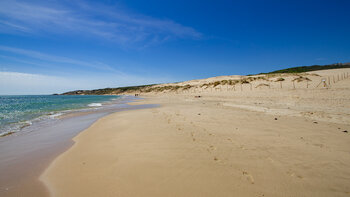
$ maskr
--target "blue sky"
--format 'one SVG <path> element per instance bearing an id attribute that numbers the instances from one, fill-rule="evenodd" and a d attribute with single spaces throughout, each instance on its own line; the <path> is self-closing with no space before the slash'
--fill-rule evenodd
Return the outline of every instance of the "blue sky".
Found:
<path id="1" fill-rule="evenodd" d="M 350 1 L 330 0 L 279 1 L 275 0 L 254 0 L 238 1 L 230 0 L 204 1 L 177 0 L 117 1 L 88 1 L 48 0 L 44 1 L 0 0 L 0 94 L 45 94 L 80 89 L 88 89 L 180 81 L 224 75 L 261 73 L 293 66 L 350 62 L 350 12 Z"/>

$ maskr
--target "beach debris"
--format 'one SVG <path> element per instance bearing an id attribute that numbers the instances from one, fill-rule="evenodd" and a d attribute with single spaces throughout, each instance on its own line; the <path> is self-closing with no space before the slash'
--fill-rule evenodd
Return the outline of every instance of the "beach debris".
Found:
<path id="1" fill-rule="evenodd" d="M 202 98 L 200 97 L 202 96 L 199 95 L 195 96 L 195 98 Z"/>
<path id="2" fill-rule="evenodd" d="M 198 115 L 201 115 L 199 112 Z"/>
<path id="3" fill-rule="evenodd" d="M 315 121 L 312 123 L 317 124 L 319 123 Z"/>
<path id="4" fill-rule="evenodd" d="M 274 118 L 274 120 L 279 120 L 276 118 Z"/>
<path id="5" fill-rule="evenodd" d="M 342 131 L 345 133 L 348 133 L 348 131 L 346 130 Z"/>
<path id="6" fill-rule="evenodd" d="M 215 159 L 213 160 L 218 161 L 218 158 L 216 157 L 213 158 Z"/>

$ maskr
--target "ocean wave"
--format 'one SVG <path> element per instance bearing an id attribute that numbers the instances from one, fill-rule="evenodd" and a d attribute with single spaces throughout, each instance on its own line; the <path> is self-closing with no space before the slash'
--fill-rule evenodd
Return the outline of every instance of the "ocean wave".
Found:
<path id="1" fill-rule="evenodd" d="M 33 124 L 32 121 L 26 120 L 28 121 L 25 121 L 19 122 L 20 126 L 20 129 L 24 129 L 22 128 L 29 126 Z"/>
<path id="2" fill-rule="evenodd" d="M 87 105 L 90 107 L 99 107 L 103 105 L 100 103 L 91 103 Z"/>
<path id="3" fill-rule="evenodd" d="M 13 131 L 7 131 L 5 132 L 0 132 L 0 137 L 4 137 L 10 135 L 14 133 Z"/>
<path id="4" fill-rule="evenodd" d="M 57 118 L 59 116 L 63 115 L 63 113 L 53 113 L 55 114 L 51 114 L 48 116 L 52 119 Z"/>
<path id="5" fill-rule="evenodd" d="M 0 107 L 2 112 L 0 114 L 0 136 L 6 136 L 10 134 L 19 132 L 23 129 L 24 132 L 30 132 L 39 126 L 49 124 L 56 121 L 59 121 L 61 116 L 68 113 L 82 111 L 96 110 L 114 103 L 110 101 L 120 100 L 119 96 L 115 97 L 99 96 L 45 96 L 0 96 Z"/>

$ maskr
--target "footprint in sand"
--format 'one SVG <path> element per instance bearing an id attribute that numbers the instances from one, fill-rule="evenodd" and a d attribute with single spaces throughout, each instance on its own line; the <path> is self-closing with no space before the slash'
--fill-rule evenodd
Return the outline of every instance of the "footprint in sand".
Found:
<path id="1" fill-rule="evenodd" d="M 318 147 L 323 148 L 325 146 L 322 144 L 313 144 L 313 145 Z"/>
<path id="2" fill-rule="evenodd" d="M 244 175 L 248 181 L 252 184 L 256 183 L 254 181 L 254 180 L 253 176 L 246 171 L 241 172 L 243 173 L 243 177 Z"/>
<path id="3" fill-rule="evenodd" d="M 212 145 L 210 145 L 209 148 L 210 151 L 212 151 L 216 150 L 216 147 Z"/>
<path id="4" fill-rule="evenodd" d="M 209 147 L 208 145 L 207 151 L 210 153 L 215 150 L 217 149 L 212 145 L 210 145 Z"/>
<path id="5" fill-rule="evenodd" d="M 191 136 L 193 141 L 196 141 L 194 132 L 191 132 Z"/>
<path id="6" fill-rule="evenodd" d="M 292 177 L 296 177 L 300 179 L 302 179 L 304 178 L 300 175 L 295 174 L 293 171 L 289 170 L 288 169 L 287 174 L 288 174 Z"/>
<path id="7" fill-rule="evenodd" d="M 274 163 L 274 160 L 270 157 L 266 158 L 272 163 Z"/>

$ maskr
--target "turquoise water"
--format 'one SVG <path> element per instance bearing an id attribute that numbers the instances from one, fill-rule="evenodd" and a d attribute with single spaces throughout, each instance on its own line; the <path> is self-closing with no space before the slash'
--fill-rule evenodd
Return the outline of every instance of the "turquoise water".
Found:
<path id="1" fill-rule="evenodd" d="M 119 96 L 91 95 L 31 95 L 29 96 L 0 96 L 0 135 L 10 132 L 15 132 L 19 130 L 24 127 L 32 124 L 32 120 L 45 116 L 49 116 L 53 117 L 60 114 L 60 112 L 70 110 L 87 108 L 98 107 L 102 106 L 103 103 L 110 101 L 119 97 Z"/>

